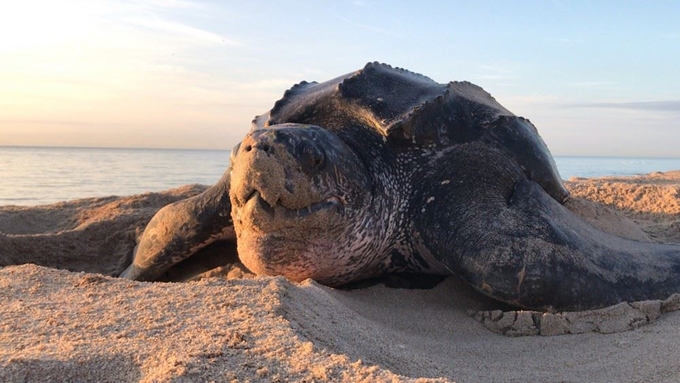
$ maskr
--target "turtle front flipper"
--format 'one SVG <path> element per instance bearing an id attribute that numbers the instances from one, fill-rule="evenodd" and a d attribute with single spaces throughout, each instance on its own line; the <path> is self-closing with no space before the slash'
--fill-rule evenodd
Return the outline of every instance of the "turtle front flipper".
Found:
<path id="1" fill-rule="evenodd" d="M 151 281 L 156 280 L 174 265 L 188 258 L 208 245 L 219 240 L 230 240 L 235 241 L 233 222 L 231 216 L 231 204 L 229 198 L 230 176 L 229 169 L 218 183 L 196 196 L 170 204 L 159 210 L 146 227 L 135 250 L 132 264 L 122 273 L 120 277 L 136 280 Z"/>
<path id="2" fill-rule="evenodd" d="M 518 307 L 550 311 L 569 311 L 599 308 L 619 303 L 667 298 L 680 290 L 680 246 L 627 240 L 598 230 L 557 202 L 536 182 L 529 180 L 517 164 L 497 149 L 477 144 L 461 148 L 447 158 L 446 172 L 433 174 L 422 187 L 430 194 L 423 194 L 420 213 L 415 219 L 423 244 L 441 264 L 486 295 Z"/>

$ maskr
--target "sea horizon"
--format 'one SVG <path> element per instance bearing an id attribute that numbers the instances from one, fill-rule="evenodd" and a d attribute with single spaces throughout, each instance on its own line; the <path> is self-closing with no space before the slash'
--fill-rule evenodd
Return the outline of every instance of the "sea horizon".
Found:
<path id="1" fill-rule="evenodd" d="M 32 148 L 45 149 L 86 149 L 109 150 L 138 150 L 181 151 L 187 150 L 190 151 L 229 151 L 232 149 L 221 149 L 199 148 L 175 148 L 167 147 L 169 148 L 151 147 L 138 147 L 94 146 L 79 146 L 57 145 L 0 145 L 0 149 L 5 148 L 21 148 L 28 149 Z"/>
<path id="2" fill-rule="evenodd" d="M 20 146 L 16 145 L 0 146 L 0 205 L 19 205 L 24 206 L 41 205 L 82 198 L 131 195 L 149 192 L 157 192 L 189 184 L 211 185 L 218 181 L 227 169 L 231 150 L 225 149 L 138 148 L 120 147 Z M 680 170 L 680 157 L 577 156 L 573 155 L 554 155 L 555 160 L 561 177 L 565 180 L 574 177 L 631 176 L 661 171 Z"/>
<path id="3" fill-rule="evenodd" d="M 133 150 L 166 151 L 230 151 L 233 149 L 207 148 L 197 148 L 159 147 L 145 147 L 101 146 L 80 146 L 58 145 L 6 145 L 0 144 L 0 149 L 7 148 L 30 149 L 30 148 L 47 149 L 73 149 L 77 150 L 82 149 L 111 150 Z M 676 157 L 670 156 L 640 155 L 599 155 L 595 154 L 589 155 L 567 154 L 559 154 L 551 153 L 553 157 L 605 158 L 631 158 L 654 159 L 680 159 L 680 154 Z"/>

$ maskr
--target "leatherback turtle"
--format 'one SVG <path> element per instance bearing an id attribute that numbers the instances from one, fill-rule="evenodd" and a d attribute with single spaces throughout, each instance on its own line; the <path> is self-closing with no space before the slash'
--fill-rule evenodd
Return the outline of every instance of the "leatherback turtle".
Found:
<path id="1" fill-rule="evenodd" d="M 548 148 L 530 121 L 512 114 L 481 88 L 468 82 L 438 83 L 425 76 L 377 63 L 368 63 L 363 69 L 322 83 L 302 82 L 288 90 L 271 111 L 254 119 L 251 132 L 232 150 L 229 168 L 219 182 L 198 196 L 166 206 L 150 221 L 139 241 L 133 262 L 121 276 L 139 280 L 154 280 L 175 264 L 216 240 L 236 241 L 240 261 L 255 274 L 282 275 L 296 282 L 308 278 L 333 286 L 395 272 L 456 275 L 486 295 L 518 307 L 550 311 L 590 309 L 627 301 L 665 298 L 680 290 L 680 246 L 629 241 L 600 231 L 578 218 L 562 205 L 568 197 Z"/>

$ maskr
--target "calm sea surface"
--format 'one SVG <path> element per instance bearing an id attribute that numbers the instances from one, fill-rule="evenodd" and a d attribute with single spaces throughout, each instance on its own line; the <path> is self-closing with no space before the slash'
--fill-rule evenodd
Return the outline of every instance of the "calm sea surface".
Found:
<path id="1" fill-rule="evenodd" d="M 97 197 L 115 195 L 123 196 L 152 191 L 160 191 L 188 184 L 212 184 L 219 180 L 229 164 L 229 151 L 191 150 L 106 149 L 93 148 L 0 147 L 0 205 L 36 205 L 87 197 Z"/>
<path id="2" fill-rule="evenodd" d="M 192 183 L 213 184 L 222 176 L 229 163 L 229 150 L 165 150 L 131 149 L 12 147 L 0 147 L 0 205 L 38 205 L 79 198 L 115 195 L 123 196 L 152 191 L 160 191 Z M 603 157 L 571 157 L 557 156 L 556 161 L 562 178 L 644 174 L 656 171 L 680 170 L 680 158 L 625 158 Z"/>

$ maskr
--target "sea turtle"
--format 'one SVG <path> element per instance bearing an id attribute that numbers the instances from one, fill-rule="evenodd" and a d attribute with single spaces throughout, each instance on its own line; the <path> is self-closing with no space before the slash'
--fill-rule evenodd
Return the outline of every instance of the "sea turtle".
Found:
<path id="1" fill-rule="evenodd" d="M 296 282 L 308 278 L 333 286 L 395 272 L 456 275 L 486 295 L 517 307 L 551 311 L 591 309 L 628 301 L 665 298 L 680 290 L 680 246 L 635 242 L 604 233 L 585 223 L 562 205 L 568 197 L 549 150 L 530 121 L 512 114 L 481 88 L 468 82 L 437 83 L 428 77 L 378 63 L 368 63 L 363 69 L 322 83 L 301 82 L 288 90 L 269 112 L 254 119 L 251 132 L 232 150 L 230 167 L 219 182 L 200 195 L 169 205 L 157 213 L 143 233 L 132 264 L 121 276 L 139 280 L 154 280 L 174 265 L 215 240 L 236 240 L 240 261 L 255 274 L 282 275 Z"/>

